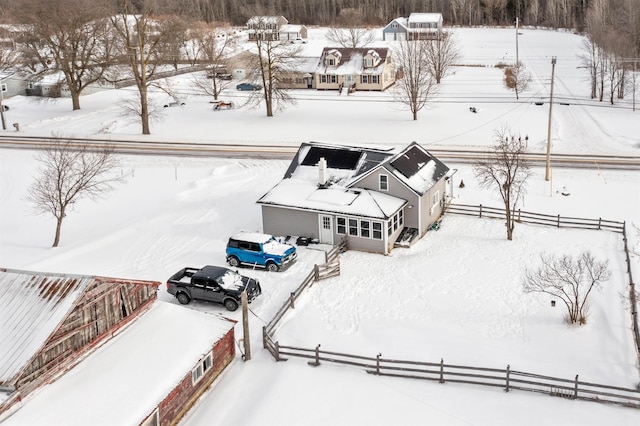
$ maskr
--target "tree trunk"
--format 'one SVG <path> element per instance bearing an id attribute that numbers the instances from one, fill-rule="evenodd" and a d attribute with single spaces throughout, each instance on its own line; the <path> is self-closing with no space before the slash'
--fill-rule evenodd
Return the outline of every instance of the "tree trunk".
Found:
<path id="1" fill-rule="evenodd" d="M 70 84 L 68 84 L 70 90 L 70 94 L 72 99 L 73 111 L 82 109 L 80 107 L 80 101 L 79 96 L 80 98 L 80 92 L 77 91 L 75 87 Z"/>
<path id="2" fill-rule="evenodd" d="M 142 85 L 140 92 L 141 112 L 142 135 L 149 135 L 150 133 L 149 115 L 147 93 L 147 89 L 146 85 Z"/>
<path id="3" fill-rule="evenodd" d="M 55 236 L 54 241 L 52 247 L 57 247 L 59 243 L 60 238 L 62 221 L 65 214 L 61 214 L 58 218 L 57 216 L 57 222 Z"/>
<path id="4" fill-rule="evenodd" d="M 272 117 L 273 115 L 272 101 L 271 100 L 268 100 L 264 103 L 266 104 L 266 108 L 267 114 L 266 112 L 267 117 Z"/>

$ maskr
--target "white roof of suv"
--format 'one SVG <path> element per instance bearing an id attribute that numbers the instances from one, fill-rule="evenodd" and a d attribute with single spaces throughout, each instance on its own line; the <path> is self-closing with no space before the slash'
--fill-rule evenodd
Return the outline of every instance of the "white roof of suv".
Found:
<path id="1" fill-rule="evenodd" d="M 236 234 L 231 237 L 232 239 L 256 243 L 264 243 L 268 241 L 274 237 L 268 234 L 259 233 L 253 232 L 241 232 Z"/>

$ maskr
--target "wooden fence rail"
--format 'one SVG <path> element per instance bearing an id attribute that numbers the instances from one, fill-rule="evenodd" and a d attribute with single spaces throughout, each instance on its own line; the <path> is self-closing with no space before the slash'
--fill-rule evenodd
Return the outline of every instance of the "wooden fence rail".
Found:
<path id="1" fill-rule="evenodd" d="M 445 364 L 442 358 L 439 363 L 382 358 L 381 352 L 373 357 L 321 350 L 321 344 L 312 349 L 280 345 L 274 338 L 274 329 L 287 311 L 295 307 L 295 300 L 317 280 L 339 274 L 339 254 L 347 248 L 339 245 L 325 254 L 325 264 L 316 266 L 271 320 L 263 329 L 263 347 L 269 351 L 276 361 L 285 361 L 290 357 L 308 359 L 308 365 L 320 366 L 322 362 L 336 363 L 362 368 L 369 374 L 427 380 L 443 383 L 455 383 L 504 388 L 505 392 L 516 390 L 539 393 L 565 398 L 616 404 L 640 409 L 640 389 L 634 389 L 580 381 L 577 374 L 573 380 L 513 370 L 508 366 L 502 369 Z M 612 231 L 623 233 L 630 287 L 636 345 L 640 355 L 640 335 L 638 331 L 634 284 L 631 274 L 631 266 L 626 239 L 626 223 L 600 219 L 590 219 L 555 216 L 518 210 L 514 215 L 516 221 L 563 228 L 574 228 Z M 480 205 L 476 206 L 455 204 L 450 204 L 445 208 L 447 213 L 489 218 L 504 218 L 504 210 Z"/>
<path id="2" fill-rule="evenodd" d="M 572 228 L 598 230 L 607 230 L 622 233 L 625 227 L 625 222 L 614 221 L 600 218 L 594 219 L 571 217 L 565 217 L 558 215 L 551 215 L 525 211 L 519 209 L 513 212 L 514 221 L 561 228 Z M 477 217 L 482 218 L 488 218 L 505 219 L 505 210 L 501 208 L 490 207 L 481 205 L 447 204 L 445 212 L 447 213 Z"/>
<path id="3" fill-rule="evenodd" d="M 321 350 L 321 344 L 312 349 L 280 345 L 269 337 L 269 349 L 276 360 L 284 361 L 291 357 L 308 359 L 308 365 L 319 366 L 324 362 L 348 365 L 363 368 L 367 373 L 382 376 L 408 378 L 426 380 L 442 383 L 456 383 L 503 388 L 506 392 L 517 390 L 540 393 L 559 397 L 616 404 L 640 409 L 640 390 L 581 381 L 577 374 L 573 380 L 513 370 L 508 366 L 504 369 L 445 364 L 443 359 L 436 363 L 382 358 L 381 354 L 372 357 Z"/>

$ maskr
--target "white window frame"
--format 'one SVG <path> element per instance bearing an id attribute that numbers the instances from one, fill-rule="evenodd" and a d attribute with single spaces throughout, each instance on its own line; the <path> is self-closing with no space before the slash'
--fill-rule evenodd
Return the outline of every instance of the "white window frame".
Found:
<path id="1" fill-rule="evenodd" d="M 372 75 L 371 78 L 371 83 L 374 84 L 378 84 L 379 82 L 379 80 L 378 75 Z"/>
<path id="2" fill-rule="evenodd" d="M 368 220 L 360 220 L 359 223 L 359 233 L 361 238 L 365 238 L 370 239 L 371 237 L 371 222 Z"/>
<path id="3" fill-rule="evenodd" d="M 320 77 L 320 82 L 323 83 L 327 83 L 327 75 L 323 74 L 321 74 Z"/>
<path id="4" fill-rule="evenodd" d="M 373 65 L 373 59 L 371 58 L 365 58 L 364 61 L 365 62 L 364 65 L 366 67 L 372 67 Z"/>
<path id="5" fill-rule="evenodd" d="M 357 219 L 353 218 L 348 218 L 347 222 L 348 226 L 347 227 L 347 231 L 349 236 L 359 236 L 359 224 Z M 355 233 L 352 233 L 352 230 L 355 230 Z"/>
<path id="6" fill-rule="evenodd" d="M 347 218 L 345 217 L 336 217 L 336 233 L 340 235 L 346 235 L 347 233 Z"/>
<path id="7" fill-rule="evenodd" d="M 379 177 L 379 190 L 382 191 L 389 191 L 389 176 L 385 174 L 380 174 Z"/>
<path id="8" fill-rule="evenodd" d="M 440 196 L 439 191 L 437 191 L 433 194 L 432 199 L 432 207 L 437 205 L 438 204 L 440 200 Z"/>
<path id="9" fill-rule="evenodd" d="M 191 374 L 192 380 L 192 385 L 194 385 L 200 381 L 204 376 L 213 366 L 213 357 L 212 352 L 210 352 L 204 356 L 192 370 Z"/>
<path id="10" fill-rule="evenodd" d="M 375 240 L 382 240 L 383 238 L 383 223 L 374 221 L 373 223 L 372 221 L 372 228 L 371 238 Z M 376 229 L 376 224 L 377 226 L 378 229 Z M 378 236 L 375 235 L 377 234 Z"/>
<path id="11" fill-rule="evenodd" d="M 335 59 L 333 58 L 327 58 L 327 65 L 330 66 L 335 66 Z"/>

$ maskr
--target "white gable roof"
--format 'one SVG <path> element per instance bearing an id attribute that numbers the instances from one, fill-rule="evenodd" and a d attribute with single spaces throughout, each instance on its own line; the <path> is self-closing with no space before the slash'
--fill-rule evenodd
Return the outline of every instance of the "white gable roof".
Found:
<path id="1" fill-rule="evenodd" d="M 22 425 L 90 425 L 95 426 L 132 425 L 141 423 L 152 411 L 209 351 L 212 346 L 234 327 L 234 323 L 217 316 L 204 313 L 166 302 L 157 301 L 147 313 L 143 315 L 127 328 L 56 381 L 46 386 L 31 398 L 23 401 L 24 405 L 2 423 L 3 426 Z"/>

